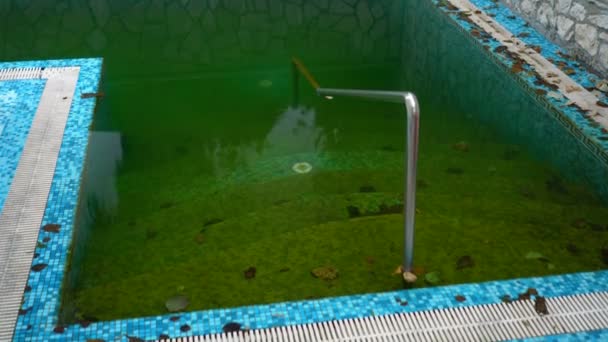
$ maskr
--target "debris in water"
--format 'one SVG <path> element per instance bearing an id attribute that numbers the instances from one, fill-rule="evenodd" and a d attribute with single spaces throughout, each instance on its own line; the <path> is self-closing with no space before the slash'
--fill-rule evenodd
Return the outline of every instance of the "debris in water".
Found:
<path id="1" fill-rule="evenodd" d="M 458 175 L 460 175 L 464 173 L 464 170 L 461 168 L 451 167 L 452 168 L 449 168 L 445 171 L 449 174 Z"/>
<path id="2" fill-rule="evenodd" d="M 572 243 L 568 243 L 566 246 L 566 249 L 570 254 L 575 255 L 579 255 L 580 253 L 580 249 L 576 245 Z"/>
<path id="3" fill-rule="evenodd" d="M 363 185 L 365 186 L 361 186 L 359 190 L 362 193 L 371 193 L 376 192 L 376 188 L 370 185 Z"/>
<path id="4" fill-rule="evenodd" d="M 460 270 L 465 268 L 469 268 L 474 267 L 475 264 L 473 258 L 471 257 L 472 256 L 467 255 L 460 257 L 457 261 L 457 269 Z"/>
<path id="5" fill-rule="evenodd" d="M 328 281 L 336 279 L 339 275 L 339 271 L 333 267 L 329 266 L 325 266 L 327 267 L 319 267 L 312 270 L 311 273 L 313 277 Z"/>
<path id="6" fill-rule="evenodd" d="M 145 342 L 145 340 L 141 338 L 135 336 L 131 336 L 127 335 L 126 336 L 128 340 L 128 342 Z"/>
<path id="7" fill-rule="evenodd" d="M 601 250 L 601 257 L 604 264 L 608 265 L 608 247 L 603 247 Z"/>
<path id="8" fill-rule="evenodd" d="M 535 259 L 537 260 L 546 259 L 541 253 L 534 251 L 530 251 L 532 252 L 528 252 L 525 256 L 526 259 Z"/>
<path id="9" fill-rule="evenodd" d="M 228 333 L 237 332 L 241 330 L 241 324 L 234 322 L 230 322 L 226 324 L 222 327 L 224 333 Z"/>
<path id="10" fill-rule="evenodd" d="M 161 210 L 162 209 L 166 209 L 171 208 L 174 204 L 173 202 L 169 201 L 167 202 L 165 202 L 160 205 Z"/>
<path id="11" fill-rule="evenodd" d="M 538 296 L 535 299 L 535 305 L 534 303 L 535 310 L 540 316 L 549 314 L 549 312 L 547 306 L 546 300 L 544 297 Z"/>
<path id="12" fill-rule="evenodd" d="M 191 327 L 189 325 L 185 324 L 181 326 L 180 329 L 181 332 L 187 332 L 191 330 Z"/>
<path id="13" fill-rule="evenodd" d="M 82 99 L 93 98 L 102 98 L 106 95 L 105 94 L 104 92 L 98 92 L 96 93 L 82 93 L 81 96 Z"/>
<path id="14" fill-rule="evenodd" d="M 419 277 L 425 274 L 425 268 L 421 266 L 413 266 L 412 269 L 412 273 Z"/>
<path id="15" fill-rule="evenodd" d="M 260 87 L 267 88 L 271 87 L 273 84 L 274 83 L 270 80 L 266 79 L 259 81 L 259 83 L 258 83 Z"/>
<path id="16" fill-rule="evenodd" d="M 61 226 L 58 224 L 47 224 L 43 226 L 43 230 L 46 232 L 56 233 L 60 233 L 59 232 Z"/>
<path id="17" fill-rule="evenodd" d="M 571 225 L 576 228 L 578 229 L 582 229 L 586 227 L 587 225 L 587 221 L 583 218 L 579 218 L 574 221 L 573 221 Z"/>
<path id="18" fill-rule="evenodd" d="M 568 192 L 560 178 L 556 176 L 552 176 L 549 180 L 546 181 L 546 187 L 548 191 L 560 194 L 567 194 Z"/>
<path id="19" fill-rule="evenodd" d="M 176 322 L 180 320 L 180 316 L 171 316 L 170 319 L 171 322 Z"/>
<path id="20" fill-rule="evenodd" d="M 468 152 L 469 150 L 469 144 L 465 141 L 461 141 L 453 145 L 452 146 L 453 149 L 462 152 Z"/>
<path id="21" fill-rule="evenodd" d="M 430 284 L 433 285 L 434 285 L 440 282 L 440 273 L 436 271 L 428 273 L 425 276 L 425 281 Z"/>
<path id="22" fill-rule="evenodd" d="M 352 218 L 358 217 L 362 215 L 361 214 L 359 208 L 355 206 L 350 205 L 345 209 L 347 209 L 349 217 Z"/>
<path id="23" fill-rule="evenodd" d="M 243 271 L 245 279 L 251 279 L 255 278 L 257 270 L 255 269 L 257 268 L 252 266 Z"/>
<path id="24" fill-rule="evenodd" d="M 410 272 L 403 272 L 402 276 L 403 276 L 404 281 L 409 284 L 415 283 L 417 281 L 417 277 L 414 273 Z"/>
<path id="25" fill-rule="evenodd" d="M 462 295 L 456 295 L 455 298 L 455 300 L 459 302 L 463 302 L 466 301 L 466 297 Z"/>
<path id="26" fill-rule="evenodd" d="M 45 269 L 48 265 L 43 263 L 41 264 L 32 265 L 31 270 L 35 272 L 39 272 Z"/>
<path id="27" fill-rule="evenodd" d="M 166 307 L 169 312 L 176 312 L 184 310 L 189 304 L 189 300 L 184 296 L 176 296 L 167 300 L 165 304 Z"/>
<path id="28" fill-rule="evenodd" d="M 58 333 L 60 334 L 65 332 L 65 327 L 61 326 L 56 326 L 53 330 L 54 333 Z"/>
<path id="29" fill-rule="evenodd" d="M 216 224 L 223 222 L 223 219 L 216 218 L 206 221 L 203 225 L 203 227 L 205 227 Z"/>
<path id="30" fill-rule="evenodd" d="M 304 174 L 309 173 L 312 169 L 312 165 L 306 162 L 300 162 L 293 165 L 292 168 L 293 171 L 300 174 Z"/>
<path id="31" fill-rule="evenodd" d="M 504 295 L 500 298 L 503 303 L 511 303 L 512 301 L 512 299 L 510 295 Z"/>

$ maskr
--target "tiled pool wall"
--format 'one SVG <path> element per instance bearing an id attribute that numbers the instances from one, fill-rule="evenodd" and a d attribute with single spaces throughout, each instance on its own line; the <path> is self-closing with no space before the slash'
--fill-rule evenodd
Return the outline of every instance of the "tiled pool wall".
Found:
<path id="1" fill-rule="evenodd" d="M 545 95 L 536 95 L 536 90 L 544 86 L 534 85 L 535 77 L 524 73 L 515 74 L 510 71 L 513 61 L 494 50 L 501 44 L 490 37 L 482 34 L 475 36 L 469 32 L 473 27 L 470 22 L 434 0 L 415 1 L 407 0 L 406 12 L 409 19 L 405 21 L 405 29 L 402 59 L 404 88 L 412 90 L 428 101 L 437 101 L 454 110 L 471 116 L 475 120 L 489 124 L 511 143 L 521 145 L 539 160 L 548 162 L 569 180 L 583 183 L 595 190 L 604 200 L 608 201 L 608 144 L 608 132 L 585 118 L 577 109 L 567 105 L 565 99 L 557 100 L 546 95 L 552 91 L 546 87 Z M 541 46 L 543 53 L 556 60 L 563 60 L 577 72 L 572 77 L 584 86 L 589 86 L 596 78 L 579 67 L 576 62 L 562 58 L 556 51 L 563 51 L 526 26 L 520 18 L 513 18 L 509 9 L 490 0 L 472 0 L 479 8 L 494 14 L 497 21 L 517 35 L 523 32 L 529 33 L 526 43 Z"/>
<path id="2" fill-rule="evenodd" d="M 77 96 L 72 106 L 49 198 L 49 203 L 42 224 L 59 223 L 62 227 L 60 233 L 54 235 L 41 231 L 40 238 L 51 237 L 45 247 L 36 249 L 35 263 L 46 263 L 50 266 L 42 272 L 31 274 L 14 338 L 18 341 L 65 341 L 93 339 L 114 340 L 126 340 L 130 337 L 148 339 L 197 335 L 220 332 L 226 323 L 237 322 L 248 328 L 260 328 L 430 309 L 499 302 L 504 294 L 515 296 L 530 287 L 536 288 L 544 297 L 608 290 L 608 271 L 462 285 L 331 298 L 317 300 L 223 309 L 95 323 L 86 322 L 66 327 L 58 325 L 61 283 L 67 264 L 67 251 L 71 244 L 77 200 L 95 99 L 81 99 Z M 410 60 L 418 62 L 413 72 L 436 70 L 435 74 L 425 75 L 426 83 L 414 84 L 409 88 L 422 94 L 444 93 L 448 95 L 435 101 L 445 101 L 459 110 L 476 109 L 472 113 L 481 120 L 507 126 L 503 133 L 515 141 L 531 147 L 546 143 L 553 147 L 535 151 L 541 156 L 559 145 L 560 154 L 564 153 L 566 144 L 572 144 L 582 157 L 573 152 L 570 160 L 590 163 L 598 158 L 584 151 L 587 147 L 575 141 L 564 141 L 564 126 L 548 119 L 552 113 L 544 103 L 522 91 L 514 77 L 505 77 L 504 71 L 488 60 L 483 49 L 448 20 L 446 15 L 438 12 L 435 4 L 427 0 L 407 3 L 408 18 L 414 22 L 407 22 L 406 35 L 412 39 L 404 43 L 404 63 Z M 100 60 L 43 62 L 2 64 L 1 67 L 20 66 L 57 66 L 78 65 L 82 67 L 76 93 L 95 92 L 99 79 Z M 576 335 L 593 338 L 606 336 L 606 331 Z M 495 113 L 492 108 L 510 108 L 508 112 Z M 455 295 L 464 295 L 467 301 L 460 303 L 455 299 Z M 468 82 L 459 76 L 462 70 L 467 70 Z M 544 115 L 536 123 L 529 115 Z M 504 123 L 515 119 L 522 127 Z M 454 94 L 443 92 L 446 88 L 449 83 Z M 406 82 L 416 76 L 405 72 Z M 487 93 L 490 84 L 496 84 L 496 88 Z M 581 170 L 589 173 L 589 165 L 584 165 Z M 553 141 L 548 141 L 540 134 L 547 134 Z M 474 84 L 474 93 L 468 83 Z M 532 137 L 522 136 L 533 132 Z"/>

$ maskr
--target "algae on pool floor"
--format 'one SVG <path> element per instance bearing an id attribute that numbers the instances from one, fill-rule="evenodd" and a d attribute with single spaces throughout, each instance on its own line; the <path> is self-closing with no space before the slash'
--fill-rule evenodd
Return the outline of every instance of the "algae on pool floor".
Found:
<path id="1" fill-rule="evenodd" d="M 168 120 L 163 118 L 161 101 L 152 99 L 130 118 L 115 118 L 115 128 L 123 133 L 125 160 L 116 178 L 120 202 L 116 211 L 98 216 L 88 241 L 77 286 L 69 295 L 74 319 L 83 318 L 105 320 L 167 313 L 166 300 L 182 295 L 189 300 L 188 311 L 402 289 L 402 279 L 392 273 L 402 260 L 403 217 L 400 213 L 403 195 L 403 109 L 398 105 L 342 100 L 328 101 L 304 94 L 300 102 L 307 109 L 269 110 L 288 105 L 288 89 L 279 89 L 269 102 L 274 104 L 254 107 L 246 116 L 272 117 L 272 121 L 244 119 L 249 125 L 236 124 L 229 115 L 232 104 L 220 100 L 192 109 L 181 108 Z M 590 191 L 562 180 L 555 171 L 531 159 L 524 146 L 507 145 L 490 128 L 459 115 L 427 106 L 422 115 L 415 245 L 416 287 L 431 286 L 424 274 L 436 275 L 439 285 L 592 270 L 604 268 L 601 249 L 607 240 L 608 210 Z M 367 82 L 379 88 L 378 74 L 389 75 L 390 69 L 359 71 L 360 83 Z M 145 114 L 168 125 L 145 130 L 137 116 Z M 138 89 L 121 89 L 115 92 L 116 107 Z M 291 168 L 298 162 L 310 163 L 312 170 L 302 175 Z M 234 106 L 240 108 L 265 99 L 248 99 Z M 196 94 L 184 95 L 183 103 L 195 103 Z M 325 280 L 314 273 L 321 268 L 330 273 Z M 336 76 L 330 72 L 321 76 L 330 83 Z M 530 251 L 542 254 L 541 258 L 525 258 Z M 289 81 L 274 77 L 273 86 Z M 258 87 L 243 74 L 243 82 Z M 146 92 L 154 92 L 154 87 L 146 84 Z M 186 88 L 192 84 L 177 84 L 173 86 Z"/>

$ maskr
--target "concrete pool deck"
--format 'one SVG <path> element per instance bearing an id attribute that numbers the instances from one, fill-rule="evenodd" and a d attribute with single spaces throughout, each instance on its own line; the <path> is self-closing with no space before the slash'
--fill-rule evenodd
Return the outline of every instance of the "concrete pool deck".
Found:
<path id="1" fill-rule="evenodd" d="M 21 91 L 15 90 L 16 96 L 30 96 L 37 109 L 28 138 L 24 145 L 19 166 L 15 167 L 0 219 L 0 257 L 1 277 L 0 288 L 0 340 L 31 341 L 82 341 L 93 339 L 108 341 L 188 337 L 221 333 L 227 323 L 236 322 L 243 328 L 254 330 L 253 336 L 303 329 L 322 329 L 324 335 L 308 335 L 302 330 L 301 340 L 309 336 L 324 340 L 354 340 L 364 337 L 400 338 L 404 334 L 432 338 L 437 332 L 460 329 L 471 340 L 513 339 L 563 333 L 590 332 L 567 336 L 556 336 L 548 339 L 588 338 L 597 339 L 607 338 L 605 295 L 608 290 L 608 271 L 595 272 L 398 291 L 305 301 L 212 310 L 103 322 L 88 322 L 67 326 L 58 326 L 61 287 L 73 231 L 75 213 L 95 99 L 82 99 L 79 94 L 97 91 L 100 77 L 101 60 L 86 60 L 25 62 L 0 64 L 0 82 L 3 75 L 12 75 L 13 81 L 36 78 L 45 83 L 43 92 L 39 85 L 25 85 Z M 569 101 L 583 101 L 577 106 L 582 110 L 598 113 L 590 118 L 601 126 L 588 125 L 587 117 L 571 117 L 589 140 L 590 150 L 606 152 L 606 141 L 601 139 L 605 125 L 603 108 L 594 108 L 588 90 L 568 93 L 565 85 L 588 87 L 578 78 L 550 69 L 541 74 L 555 73 L 562 78 L 561 99 L 547 98 L 568 111 L 565 115 L 581 115 Z M 470 20 L 496 34 L 500 23 L 468 6 L 474 3 L 454 0 L 453 5 L 461 10 L 445 9 L 448 15 L 462 19 L 459 23 L 469 31 Z M 548 299 L 549 315 L 537 316 L 531 299 L 509 304 L 500 302 L 506 294 L 514 298 L 530 288 Z M 504 334 L 487 333 L 478 326 L 502 326 L 508 321 L 515 322 L 512 331 L 502 329 Z M 576 294 L 581 294 L 584 305 L 560 305 Z M 492 43 L 492 51 L 508 38 L 497 36 Z M 512 39 L 508 51 L 519 53 L 519 45 Z M 436 315 L 447 317 L 446 312 L 459 320 L 439 321 Z M 408 330 L 408 320 L 412 316 L 417 325 Z M 0 138 L 8 132 L 9 126 L 0 122 L 3 127 Z M 563 325 L 546 324 L 564 319 Z M 527 56 L 539 57 L 525 48 Z M 528 320 L 537 322 L 524 329 Z M 485 316 L 487 308 L 494 316 Z M 530 65 L 539 60 L 531 57 Z M 10 214 L 28 218 L 21 220 Z M 467 318 L 466 311 L 475 313 Z M 583 324 L 587 318 L 592 325 Z"/>

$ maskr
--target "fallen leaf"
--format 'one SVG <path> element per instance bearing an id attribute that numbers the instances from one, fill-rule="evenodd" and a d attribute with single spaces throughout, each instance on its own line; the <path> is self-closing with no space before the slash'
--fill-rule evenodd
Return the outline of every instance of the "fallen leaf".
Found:
<path id="1" fill-rule="evenodd" d="M 183 296 L 176 296 L 169 299 L 165 302 L 166 309 L 170 312 L 176 312 L 184 310 L 189 304 L 187 297 Z"/>
<path id="2" fill-rule="evenodd" d="M 425 276 L 425 281 L 432 285 L 436 284 L 440 282 L 440 273 L 436 271 L 428 273 Z"/>

